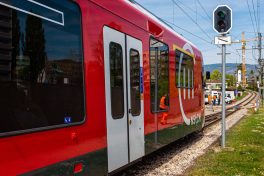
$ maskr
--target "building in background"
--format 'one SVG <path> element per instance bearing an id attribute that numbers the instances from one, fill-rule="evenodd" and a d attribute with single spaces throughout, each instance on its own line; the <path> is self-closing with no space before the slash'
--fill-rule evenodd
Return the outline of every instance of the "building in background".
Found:
<path id="1" fill-rule="evenodd" d="M 237 79 L 237 83 L 239 86 L 242 82 L 242 71 L 240 70 L 238 70 Z"/>
<path id="2" fill-rule="evenodd" d="M 211 80 L 213 81 L 207 81 L 206 84 L 206 90 L 221 90 L 222 84 L 222 82 L 220 81 L 215 81 Z M 224 87 L 228 88 L 227 83 L 226 81 L 226 86 Z"/>

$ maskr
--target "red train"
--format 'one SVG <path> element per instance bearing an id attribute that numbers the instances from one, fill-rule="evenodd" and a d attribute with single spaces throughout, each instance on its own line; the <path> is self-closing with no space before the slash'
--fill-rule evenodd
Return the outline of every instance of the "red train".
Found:
<path id="1" fill-rule="evenodd" d="M 0 175 L 105 175 L 113 173 L 161 147 L 202 128 L 204 123 L 204 109 L 202 73 L 203 62 L 201 52 L 192 44 L 174 31 L 167 25 L 133 1 L 119 0 L 114 1 L 96 0 L 22 0 L 0 0 L 0 115 Z"/>

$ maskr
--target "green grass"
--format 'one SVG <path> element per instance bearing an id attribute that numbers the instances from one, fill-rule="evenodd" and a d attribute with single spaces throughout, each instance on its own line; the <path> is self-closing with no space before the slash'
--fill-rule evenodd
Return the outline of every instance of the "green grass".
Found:
<path id="1" fill-rule="evenodd" d="M 248 95 L 248 92 L 243 92 L 242 96 L 238 97 L 237 96 L 235 100 L 238 101 L 242 100 L 242 99 Z"/>
<path id="2" fill-rule="evenodd" d="M 245 118 L 236 126 L 227 133 L 227 141 L 226 145 L 229 150 L 218 150 L 217 152 L 218 145 L 216 145 L 204 155 L 196 160 L 195 166 L 188 171 L 185 175 L 196 176 L 248 176 L 264 176 L 264 108 L 261 108 L 258 113 L 252 114 Z"/>

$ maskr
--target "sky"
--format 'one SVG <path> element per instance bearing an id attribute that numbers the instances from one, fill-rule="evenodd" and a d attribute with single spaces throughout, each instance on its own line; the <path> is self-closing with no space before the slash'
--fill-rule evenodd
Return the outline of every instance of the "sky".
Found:
<path id="1" fill-rule="evenodd" d="M 160 18 L 167 22 L 176 32 L 180 34 L 197 46 L 202 52 L 205 64 L 222 63 L 221 56 L 216 54 L 222 51 L 214 43 L 214 37 L 218 35 L 213 29 L 213 23 L 212 18 L 214 9 L 219 5 L 228 5 L 233 11 L 233 26 L 230 32 L 229 36 L 231 36 L 233 41 L 241 40 L 242 36 L 242 32 L 245 32 L 245 39 L 251 39 L 256 38 L 258 27 L 260 32 L 264 32 L 264 0 L 173 0 L 162 0 L 135 0 L 140 4 Z M 227 46 L 227 54 L 228 52 L 226 63 L 242 63 L 242 56 L 241 43 L 238 43 Z M 258 50 L 252 50 L 252 47 L 256 47 L 257 43 L 258 42 L 252 41 L 247 43 L 246 48 L 251 50 L 246 50 L 246 63 L 251 64 L 256 64 L 258 57 Z M 264 41 L 263 39 L 262 45 L 264 45 Z M 264 53 L 262 50 L 262 56 Z"/>

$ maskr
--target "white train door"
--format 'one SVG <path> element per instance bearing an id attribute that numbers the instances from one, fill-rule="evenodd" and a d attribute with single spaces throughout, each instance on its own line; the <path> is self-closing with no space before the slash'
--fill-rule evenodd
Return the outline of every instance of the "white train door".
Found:
<path id="1" fill-rule="evenodd" d="M 127 36 L 127 68 L 128 102 L 128 107 L 129 111 L 128 115 L 129 127 L 129 150 L 130 162 L 135 160 L 141 157 L 145 154 L 144 145 L 144 123 L 143 90 L 143 72 L 142 67 L 143 69 L 142 50 L 142 42 L 134 38 Z"/>
<path id="2" fill-rule="evenodd" d="M 104 27 L 104 56 L 105 78 L 106 108 L 107 130 L 107 140 L 108 162 L 108 172 L 111 172 L 143 156 L 144 154 L 144 135 L 143 100 L 142 95 L 143 91 L 142 70 L 142 46 L 141 42 L 120 32 L 119 32 L 108 27 Z"/>

